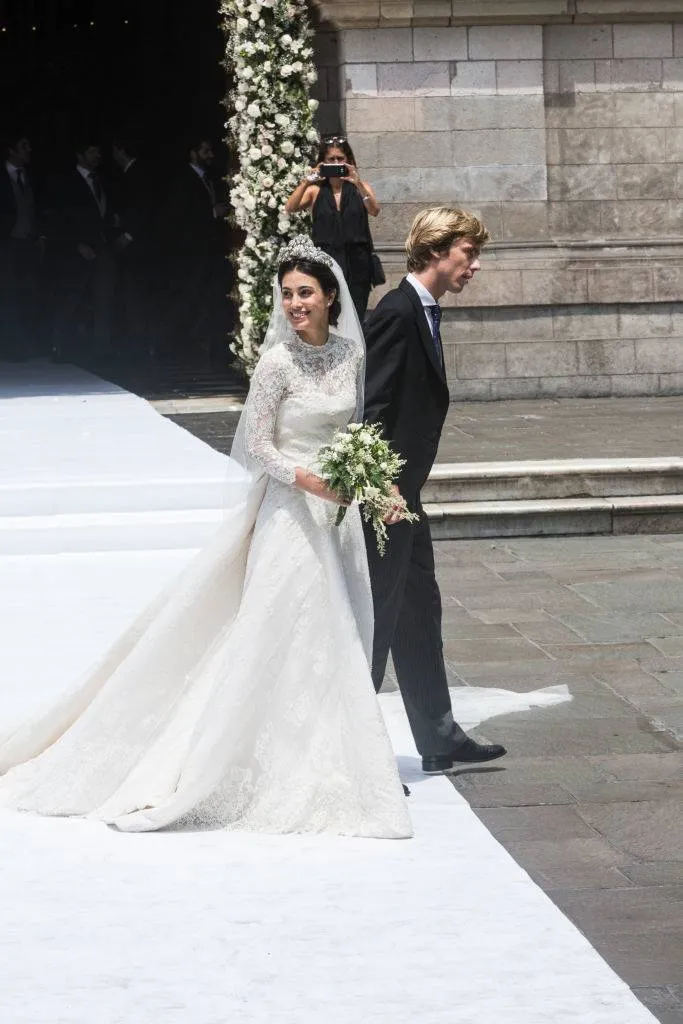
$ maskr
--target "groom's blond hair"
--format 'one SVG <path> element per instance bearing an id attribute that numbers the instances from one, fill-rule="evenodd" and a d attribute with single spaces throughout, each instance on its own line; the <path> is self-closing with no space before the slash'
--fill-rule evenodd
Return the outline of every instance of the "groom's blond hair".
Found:
<path id="1" fill-rule="evenodd" d="M 455 240 L 464 237 L 470 238 L 480 247 L 490 240 L 490 234 L 482 222 L 472 214 L 457 208 L 437 207 L 423 210 L 415 217 L 405 244 L 407 255 L 407 267 L 409 271 L 423 271 L 435 256 L 448 250 Z"/>

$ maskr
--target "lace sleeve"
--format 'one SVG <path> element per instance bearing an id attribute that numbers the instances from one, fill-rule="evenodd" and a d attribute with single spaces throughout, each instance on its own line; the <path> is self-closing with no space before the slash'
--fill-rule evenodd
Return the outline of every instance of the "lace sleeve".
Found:
<path id="1" fill-rule="evenodd" d="M 245 445 L 248 456 L 258 463 L 266 473 L 285 484 L 294 484 L 296 476 L 296 467 L 279 452 L 275 445 L 275 431 L 279 406 L 287 391 L 287 379 L 286 368 L 278 362 L 271 360 L 266 356 L 259 363 L 252 377 L 246 411 L 245 430 Z"/>

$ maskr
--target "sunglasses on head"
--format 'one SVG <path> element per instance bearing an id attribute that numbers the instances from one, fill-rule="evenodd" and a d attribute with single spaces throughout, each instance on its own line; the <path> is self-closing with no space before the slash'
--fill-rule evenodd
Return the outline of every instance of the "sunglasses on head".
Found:
<path id="1" fill-rule="evenodd" d="M 322 139 L 324 144 L 328 145 L 335 144 L 345 144 L 347 141 L 346 137 L 340 136 L 327 136 Z"/>

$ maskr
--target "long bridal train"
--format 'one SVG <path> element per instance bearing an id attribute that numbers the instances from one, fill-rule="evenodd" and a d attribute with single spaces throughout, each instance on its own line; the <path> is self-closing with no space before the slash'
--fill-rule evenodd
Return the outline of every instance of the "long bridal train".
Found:
<path id="1" fill-rule="evenodd" d="M 0 786 L 0 804 L 47 815 L 88 815 L 131 831 L 155 830 L 172 824 L 250 829 L 271 832 L 307 831 L 391 838 L 409 837 L 412 830 L 393 755 L 369 674 L 372 606 L 359 510 L 352 508 L 339 529 L 333 525 L 337 508 L 273 477 L 250 487 L 248 474 L 231 461 L 234 489 L 242 492 L 211 543 L 115 644 L 98 666 L 62 702 L 0 743 Z M 345 339 L 333 334 L 322 351 L 312 350 L 293 334 L 262 363 L 262 394 L 270 394 L 273 379 L 289 373 L 289 400 L 281 404 L 277 426 L 280 448 L 292 461 L 309 460 L 353 414 L 358 366 Z M 259 403 L 252 429 L 272 437 L 277 410 L 271 402 Z"/>

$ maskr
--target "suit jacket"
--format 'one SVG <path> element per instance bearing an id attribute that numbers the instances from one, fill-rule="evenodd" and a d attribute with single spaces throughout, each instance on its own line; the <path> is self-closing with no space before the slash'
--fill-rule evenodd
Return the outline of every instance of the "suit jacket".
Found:
<path id="1" fill-rule="evenodd" d="M 413 287 L 404 278 L 397 287 L 386 294 L 368 317 L 365 327 L 367 359 L 364 420 L 382 425 L 385 437 L 406 461 L 398 482 L 401 492 L 411 506 L 419 501 L 419 493 L 429 474 L 436 456 L 441 433 L 449 405 L 449 391 L 444 369 L 441 365 L 420 299 Z"/>
<path id="2" fill-rule="evenodd" d="M 49 236 L 60 250 L 72 255 L 79 244 L 87 244 L 95 250 L 103 250 L 116 234 L 114 227 L 114 214 L 111 197 L 102 184 L 107 201 L 106 211 L 103 217 L 90 187 L 78 170 L 74 169 L 61 180 L 55 187 L 52 200 Z"/>
<path id="3" fill-rule="evenodd" d="M 17 217 L 17 210 L 14 192 L 11 179 L 3 160 L 0 166 L 0 242 L 6 241 L 10 237 L 15 225 Z M 40 213 L 35 185 L 31 177 L 27 175 L 33 193 L 37 225 L 40 233 Z"/>
<path id="4" fill-rule="evenodd" d="M 151 245 L 156 224 L 155 212 L 158 206 L 158 197 L 155 193 L 155 181 L 151 169 L 142 161 L 138 159 L 122 174 L 118 182 L 114 197 L 115 207 L 120 220 L 120 231 L 129 234 L 133 240 L 128 250 L 133 253 L 148 249 Z"/>
<path id="5" fill-rule="evenodd" d="M 213 256 L 220 248 L 220 230 L 222 225 L 214 216 L 212 199 L 209 191 L 200 177 L 189 165 L 185 165 L 177 176 L 169 192 L 164 228 L 168 243 L 170 253 L 174 259 L 182 264 L 191 263 Z"/>

